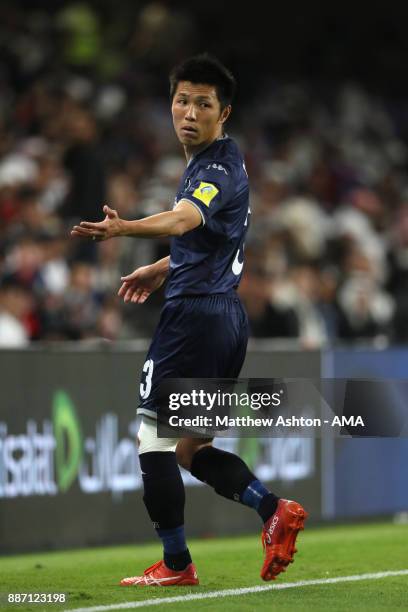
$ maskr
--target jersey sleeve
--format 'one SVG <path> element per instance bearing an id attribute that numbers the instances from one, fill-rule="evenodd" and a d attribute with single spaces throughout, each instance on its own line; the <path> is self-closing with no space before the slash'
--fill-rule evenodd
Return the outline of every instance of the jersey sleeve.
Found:
<path id="1" fill-rule="evenodd" d="M 208 162 L 204 165 L 199 167 L 189 186 L 180 194 L 178 201 L 183 199 L 188 201 L 198 209 L 202 217 L 203 225 L 208 221 L 232 199 L 234 195 L 234 184 L 231 167 L 214 161 L 215 162 Z"/>

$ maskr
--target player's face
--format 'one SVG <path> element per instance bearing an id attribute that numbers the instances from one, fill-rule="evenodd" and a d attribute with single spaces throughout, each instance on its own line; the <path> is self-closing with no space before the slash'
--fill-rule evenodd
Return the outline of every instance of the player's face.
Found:
<path id="1" fill-rule="evenodd" d="M 222 134 L 222 127 L 230 113 L 232 107 L 228 106 L 222 110 L 215 87 L 210 85 L 196 84 L 186 81 L 180 81 L 178 85 L 172 103 L 173 124 L 178 138 L 183 145 L 189 149 L 201 148 L 212 142 Z"/>

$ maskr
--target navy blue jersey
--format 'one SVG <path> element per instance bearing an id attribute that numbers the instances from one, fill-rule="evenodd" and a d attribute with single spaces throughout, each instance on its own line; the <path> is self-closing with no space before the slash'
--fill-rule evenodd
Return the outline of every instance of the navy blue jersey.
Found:
<path id="1" fill-rule="evenodd" d="M 211 145 L 191 159 L 182 177 L 175 201 L 187 200 L 199 210 L 203 224 L 182 236 L 171 239 L 169 276 L 165 294 L 167 298 L 186 295 L 203 295 L 228 293 L 238 286 L 242 274 L 244 242 L 249 223 L 249 193 L 248 180 L 243 158 L 235 142 L 227 136 L 214 141 Z"/>

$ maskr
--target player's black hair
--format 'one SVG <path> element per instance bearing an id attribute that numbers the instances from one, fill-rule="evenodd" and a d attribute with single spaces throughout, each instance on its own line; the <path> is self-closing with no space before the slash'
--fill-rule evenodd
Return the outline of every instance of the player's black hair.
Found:
<path id="1" fill-rule="evenodd" d="M 178 85 L 179 81 L 188 81 L 192 83 L 211 85 L 215 87 L 220 104 L 222 109 L 231 103 L 235 93 L 236 87 L 236 80 L 230 71 L 215 57 L 207 53 L 203 53 L 189 58 L 174 67 L 170 74 L 170 97 L 172 101 Z"/>

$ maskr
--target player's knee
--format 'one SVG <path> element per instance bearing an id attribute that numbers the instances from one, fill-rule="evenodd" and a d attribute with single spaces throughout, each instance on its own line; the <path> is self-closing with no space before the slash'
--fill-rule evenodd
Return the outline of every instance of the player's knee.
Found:
<path id="1" fill-rule="evenodd" d="M 191 470 L 191 466 L 194 455 L 197 451 L 205 446 L 211 446 L 213 441 L 209 440 L 203 441 L 203 440 L 191 438 L 182 438 L 178 443 L 176 447 L 176 456 L 178 464 L 185 469 L 189 471 Z"/>
<path id="2" fill-rule="evenodd" d="M 158 438 L 157 433 L 157 426 L 154 420 L 143 417 L 137 436 L 137 438 L 139 449 L 139 455 L 149 452 L 175 452 L 178 439 L 170 438 Z"/>

